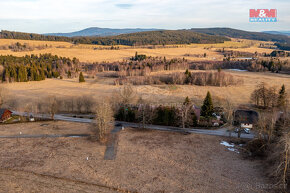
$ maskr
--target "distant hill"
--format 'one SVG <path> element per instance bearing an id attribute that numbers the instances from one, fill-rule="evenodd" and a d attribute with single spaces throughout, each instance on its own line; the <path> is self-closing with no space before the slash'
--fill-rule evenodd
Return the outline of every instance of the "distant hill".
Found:
<path id="1" fill-rule="evenodd" d="M 285 35 L 290 36 L 290 31 L 262 31 L 265 33 L 272 34 Z"/>
<path id="2" fill-rule="evenodd" d="M 136 45 L 158 45 L 179 44 L 202 43 L 221 43 L 225 41 L 230 41 L 230 39 L 225 37 L 220 36 L 210 35 L 199 33 L 187 30 L 170 30 L 156 31 L 140 32 L 127 34 L 123 34 L 115 36 L 99 37 L 90 36 L 80 37 L 69 37 L 55 36 L 51 36 L 36 34 L 17 32 L 4 31 L 2 30 L 0 34 L 0 38 L 9 39 L 39 40 L 48 41 L 64 41 L 71 42 L 77 44 L 86 44 L 109 45 L 127 45 L 131 46 Z"/>
<path id="3" fill-rule="evenodd" d="M 211 35 L 215 35 L 226 36 L 234 38 L 251 39 L 256 40 L 267 41 L 286 42 L 290 40 L 287 36 L 279 34 L 272 34 L 260 32 L 252 32 L 240 30 L 229 28 L 193 28 L 189 30 L 196 32 L 203 33 L 205 33 Z"/>
<path id="4" fill-rule="evenodd" d="M 252 32 L 240 30 L 229 28 L 192 28 L 191 31 L 208 34 L 211 35 L 217 35 L 235 38 L 249 39 L 256 40 L 265 41 L 269 41 L 278 42 L 275 44 L 278 48 L 286 50 L 290 50 L 290 37 L 285 35 L 277 34 L 273 34 L 261 32 Z"/>
<path id="5" fill-rule="evenodd" d="M 231 40 L 227 37 L 237 38 L 276 42 L 275 45 L 280 49 L 286 50 L 290 50 L 290 36 L 282 35 L 278 34 L 274 34 L 259 32 L 252 32 L 228 28 L 193 28 L 188 30 L 164 30 L 150 31 L 131 33 L 117 35 L 111 36 L 83 36 L 71 37 L 46 35 L 27 33 L 6 31 L 2 30 L 0 33 L 0 38 L 9 39 L 39 40 L 50 41 L 64 41 L 73 43 L 78 44 L 78 43 L 83 44 L 111 45 L 127 45 L 131 46 L 136 45 L 136 46 L 145 45 L 158 45 L 179 44 L 202 43 L 220 43 Z"/>
<path id="6" fill-rule="evenodd" d="M 162 29 L 147 29 L 135 28 L 129 29 L 131 28 L 121 29 L 104 28 L 94 27 L 90 27 L 92 28 L 87 28 L 79 31 L 68 33 L 48 33 L 43 35 L 58 36 L 71 37 L 90 36 L 102 36 L 100 37 L 108 36 L 112 36 L 116 35 L 132 33 L 148 31 L 159 31 Z"/>

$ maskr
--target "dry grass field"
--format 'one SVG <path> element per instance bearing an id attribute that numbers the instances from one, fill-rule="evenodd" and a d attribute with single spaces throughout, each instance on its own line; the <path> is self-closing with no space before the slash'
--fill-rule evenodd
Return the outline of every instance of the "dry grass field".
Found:
<path id="1" fill-rule="evenodd" d="M 84 138 L 59 138 L 21 139 L 0 139 L 0 181 L 0 189 L 5 192 L 127 192 L 140 192 L 144 193 L 161 192 L 210 192 L 214 193 L 237 192 L 243 193 L 250 192 L 270 192 L 270 190 L 258 188 L 269 183 L 262 173 L 260 161 L 256 161 L 243 159 L 242 155 L 230 151 L 224 146 L 220 145 L 221 140 L 228 140 L 220 137 L 201 135 L 196 134 L 186 135 L 175 133 L 156 131 L 140 131 L 127 128 L 119 134 L 119 138 L 117 155 L 115 160 L 104 160 L 105 146 Z M 41 133 L 43 128 L 37 123 L 21 125 L 23 131 L 37 130 Z M 59 124 L 59 130 L 68 130 L 68 125 L 51 122 L 45 122 L 50 126 Z M 18 132 L 17 123 L 8 129 L 12 133 Z M 79 124 L 79 130 L 86 128 L 87 124 Z M 72 132 L 76 127 L 75 123 L 71 123 Z M 6 126 L 1 125 L 0 130 L 6 130 Z"/>
<path id="2" fill-rule="evenodd" d="M 134 86 L 137 92 L 137 95 L 150 102 L 155 103 L 171 103 L 183 101 L 186 96 L 192 99 L 195 103 L 199 105 L 205 96 L 207 91 L 211 92 L 213 96 L 229 100 L 236 105 L 249 103 L 251 92 L 255 89 L 256 85 L 264 81 L 270 86 L 276 86 L 278 90 L 284 83 L 289 94 L 290 82 L 289 75 L 270 73 L 240 72 L 229 71 L 227 72 L 231 74 L 236 78 L 242 79 L 245 82 L 241 85 L 223 87 L 207 86 L 185 85 L 146 85 Z M 118 95 L 121 86 L 115 86 L 113 83 L 115 79 L 113 78 L 104 77 L 103 74 L 99 74 L 95 79 L 86 79 L 86 83 L 79 83 L 77 79 L 47 79 L 43 81 L 36 82 L 7 83 L 3 84 L 8 99 L 14 98 L 20 101 L 25 100 L 28 105 L 30 104 L 26 101 L 35 101 L 52 95 L 58 97 L 64 97 L 88 95 L 95 97 L 96 100 L 105 97 L 110 98 Z"/>
<path id="3" fill-rule="evenodd" d="M 71 58 L 75 57 L 79 59 L 83 62 L 98 62 L 109 61 L 107 62 L 119 61 L 130 58 L 137 52 L 141 54 L 145 54 L 149 56 L 156 56 L 165 57 L 169 59 L 174 58 L 185 58 L 191 60 L 222 60 L 223 56 L 215 51 L 218 48 L 225 48 L 229 50 L 233 50 L 245 52 L 250 52 L 254 53 L 256 50 L 259 54 L 264 52 L 269 53 L 273 50 L 262 48 L 258 48 L 259 41 L 249 40 L 239 40 L 233 39 L 233 41 L 229 41 L 224 43 L 218 44 L 201 44 L 179 45 L 173 45 L 162 47 L 158 46 L 154 49 L 144 48 L 137 48 L 126 46 L 118 46 L 121 48 L 118 50 L 109 50 L 110 46 L 90 45 L 74 45 L 70 43 L 66 42 L 40 41 L 24 40 L 4 39 L 0 39 L 0 46 L 5 45 L 9 45 L 14 44 L 18 42 L 22 44 L 26 43 L 32 46 L 38 46 L 45 45 L 49 46 L 45 49 L 21 52 L 14 52 L 10 50 L 0 50 L 0 55 L 8 55 L 23 56 L 27 54 L 34 54 L 49 53 L 65 57 L 69 57 Z M 207 57 L 197 57 L 193 54 L 202 54 L 206 53 Z M 107 48 L 105 49 L 99 49 L 97 48 Z"/>
<path id="4" fill-rule="evenodd" d="M 50 134 L 54 134 L 58 135 L 63 134 L 91 134 L 90 125 L 88 124 L 74 123 L 62 121 L 46 121 L 42 122 L 31 122 L 12 124 L 0 125 L 0 136 L 8 136 L 19 135 L 21 131 L 22 136 L 23 135 L 38 135 L 43 134 L 45 135 Z"/>

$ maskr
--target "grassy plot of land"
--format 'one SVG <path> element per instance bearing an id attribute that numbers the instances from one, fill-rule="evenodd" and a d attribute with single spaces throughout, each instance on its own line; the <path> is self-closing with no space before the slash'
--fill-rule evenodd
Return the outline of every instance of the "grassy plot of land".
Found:
<path id="1" fill-rule="evenodd" d="M 0 136 L 21 135 L 27 135 L 56 134 L 90 134 L 91 132 L 89 126 L 91 125 L 87 124 L 75 123 L 73 124 L 69 122 L 59 121 L 45 121 L 41 122 L 34 122 L 22 123 L 12 124 L 0 125 Z"/>
<path id="2" fill-rule="evenodd" d="M 205 97 L 207 91 L 210 91 L 214 97 L 215 96 L 226 99 L 230 99 L 235 104 L 242 104 L 249 103 L 251 94 L 257 85 L 258 84 L 264 81 L 271 86 L 275 86 L 278 90 L 285 83 L 286 89 L 290 89 L 290 80 L 288 75 L 269 73 L 241 72 L 227 71 L 237 79 L 242 79 L 244 83 L 240 85 L 229 86 L 225 87 L 188 85 L 145 85 L 135 86 L 138 96 L 142 96 L 144 99 L 153 103 L 182 102 L 186 96 L 199 102 Z M 91 95 L 97 99 L 105 97 L 111 97 L 115 94 L 118 94 L 121 86 L 113 86 L 114 78 L 105 77 L 101 76 L 94 79 L 86 79 L 86 83 L 78 83 L 78 79 L 49 79 L 42 81 L 33 82 L 11 83 L 4 84 L 3 87 L 7 89 L 7 94 L 19 102 L 24 101 L 28 101 L 32 102 L 51 95 L 58 97 L 67 97 L 87 95 Z"/>
<path id="3" fill-rule="evenodd" d="M 269 53 L 273 50 L 262 48 L 258 48 L 259 41 L 250 40 L 234 41 L 228 41 L 224 43 L 216 44 L 200 44 L 178 45 L 169 45 L 164 47 L 160 46 L 156 46 L 153 50 L 151 45 L 147 48 L 124 46 L 117 46 L 120 50 L 110 50 L 111 46 L 89 45 L 83 45 L 85 44 L 76 45 L 66 42 L 40 41 L 24 40 L 20 40 L 0 39 L 0 46 L 14 44 L 18 42 L 22 44 L 27 44 L 31 46 L 48 46 L 45 48 L 40 50 L 36 49 L 32 51 L 15 52 L 10 50 L 0 50 L 0 55 L 5 55 L 24 56 L 24 55 L 49 53 L 60 56 L 73 58 L 74 57 L 78 58 L 82 62 L 100 62 L 107 61 L 111 62 L 116 61 L 122 61 L 123 59 L 127 59 L 133 56 L 136 52 L 150 56 L 154 56 L 165 57 L 169 59 L 174 58 L 185 58 L 191 60 L 222 60 L 223 56 L 219 53 L 215 52 L 215 48 L 224 48 L 233 49 L 237 51 L 248 52 Z M 198 57 L 195 55 L 202 55 L 206 52 L 206 57 Z"/>
<path id="4" fill-rule="evenodd" d="M 29 139 L 0 139 L 0 168 L 1 190 L 8 190 L 12 192 L 32 192 L 51 192 L 58 187 L 57 192 L 101 192 L 116 192 L 116 188 L 122 191 L 128 190 L 134 192 L 222 192 L 270 192 L 266 189 L 260 189 L 258 185 L 267 183 L 261 172 L 259 161 L 243 160 L 241 155 L 230 151 L 224 146 L 220 145 L 221 140 L 228 140 L 219 137 L 193 134 L 189 135 L 157 131 L 140 131 L 132 129 L 126 129 L 120 132 L 117 155 L 115 160 L 111 161 L 104 160 L 104 152 L 106 147 L 95 142 L 92 142 L 85 138 Z M 32 128 L 42 130 L 37 123 L 32 123 L 22 130 Z M 107 191 L 100 188 L 100 185 L 112 188 Z M 75 123 L 71 123 L 71 127 L 74 128 Z M 24 180 L 29 178 L 36 180 Z M 0 126 L 1 131 L 4 126 Z M 60 126 L 60 131 L 64 128 Z"/>

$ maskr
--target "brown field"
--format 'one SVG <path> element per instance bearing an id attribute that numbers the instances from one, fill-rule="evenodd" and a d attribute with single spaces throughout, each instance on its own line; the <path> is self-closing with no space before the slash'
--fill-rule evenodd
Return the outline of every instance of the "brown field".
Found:
<path id="1" fill-rule="evenodd" d="M 83 62 L 97 62 L 110 61 L 108 62 L 119 61 L 132 57 L 136 52 L 150 56 L 156 56 L 165 57 L 169 59 L 174 58 L 185 58 L 191 60 L 222 60 L 223 56 L 219 53 L 215 52 L 215 48 L 225 48 L 229 50 L 233 49 L 237 51 L 250 52 L 254 53 L 256 50 L 259 54 L 264 52 L 268 53 L 272 52 L 272 49 L 258 48 L 259 41 L 249 40 L 239 40 L 239 42 L 235 40 L 219 44 L 201 44 L 179 45 L 175 45 L 165 46 L 164 48 L 159 46 L 155 49 L 143 48 L 137 48 L 126 46 L 119 46 L 121 50 L 95 50 L 95 48 L 110 48 L 110 46 L 88 45 L 74 45 L 70 43 L 66 42 L 41 41 L 0 39 L 0 45 L 9 45 L 18 42 L 22 44 L 26 43 L 32 46 L 47 45 L 49 46 L 46 49 L 21 52 L 14 52 L 10 50 L 0 50 L 0 55 L 8 55 L 23 56 L 27 54 L 34 54 L 49 53 L 65 57 L 69 57 L 71 58 L 75 57 L 79 59 Z M 187 54 L 191 55 L 194 54 L 202 54 L 206 53 L 207 57 L 203 58 L 192 56 L 184 56 Z M 177 48 L 173 48 L 172 46 L 177 46 Z"/>
<path id="2" fill-rule="evenodd" d="M 72 124 L 71 122 L 59 121 L 51 122 L 53 121 L 46 121 L 42 122 L 36 122 L 22 123 L 12 124 L 0 125 L 0 136 L 6 136 L 11 135 L 11 136 L 20 134 L 20 132 L 24 135 L 28 135 L 49 134 L 89 134 L 91 133 L 90 126 L 89 124 L 75 123 Z"/>
<path id="3" fill-rule="evenodd" d="M 188 135 L 157 131 L 141 131 L 130 129 L 126 129 L 119 134 L 119 138 L 117 155 L 115 160 L 104 160 L 104 152 L 106 147 L 85 138 L 61 138 L 21 139 L 0 139 L 0 181 L 0 190 L 6 192 L 127 192 L 188 192 L 210 192 L 214 193 L 239 192 L 243 193 L 250 192 L 267 192 L 271 190 L 259 188 L 269 183 L 263 175 L 260 161 L 256 161 L 244 159 L 242 155 L 234 152 L 228 151 L 226 147 L 219 144 L 222 140 L 229 140 L 219 137 L 194 134 Z M 43 129 L 37 122 L 23 125 L 16 124 L 8 130 L 5 125 L 0 125 L 0 131 L 5 130 L 5 134 L 18 133 L 18 125 L 22 127 L 22 131 L 37 130 L 41 133 Z M 68 131 L 69 123 L 46 122 L 50 126 L 59 125 L 59 130 Z M 74 133 L 76 129 L 82 130 L 88 127 L 84 124 L 77 125 L 71 122 L 70 127 Z"/>
<path id="4" fill-rule="evenodd" d="M 241 85 L 224 87 L 185 85 L 147 85 L 135 86 L 137 93 L 137 95 L 150 102 L 155 103 L 168 103 L 181 102 L 187 96 L 193 100 L 198 106 L 205 96 L 207 91 L 211 92 L 213 96 L 229 100 L 236 105 L 241 104 L 248 104 L 250 101 L 250 96 L 256 85 L 264 81 L 270 86 L 276 86 L 278 90 L 284 83 L 289 94 L 290 82 L 289 75 L 269 73 L 241 72 L 227 71 L 236 78 L 242 79 L 245 82 Z M 37 82 L 7 83 L 3 84 L 9 99 L 14 98 L 18 100 L 33 101 L 50 96 L 63 97 L 87 95 L 90 95 L 98 99 L 105 97 L 110 98 L 118 94 L 121 86 L 113 86 L 114 78 L 103 77 L 103 74 L 99 74 L 95 79 L 89 79 L 87 78 L 85 83 L 78 83 L 78 79 L 47 79 L 43 81 Z"/>

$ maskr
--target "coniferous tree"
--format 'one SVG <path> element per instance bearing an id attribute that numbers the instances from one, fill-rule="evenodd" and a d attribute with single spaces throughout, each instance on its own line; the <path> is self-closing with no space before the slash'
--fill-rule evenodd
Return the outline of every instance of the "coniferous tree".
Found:
<path id="1" fill-rule="evenodd" d="M 283 84 L 280 91 L 279 92 L 278 100 L 277 104 L 278 102 L 277 106 L 281 108 L 285 108 L 287 103 L 287 94 L 285 89 L 285 85 Z"/>
<path id="2" fill-rule="evenodd" d="M 213 112 L 213 104 L 211 95 L 209 91 L 208 91 L 203 103 L 202 107 L 201 108 L 201 116 L 207 117 L 211 117 Z"/>
<path id="3" fill-rule="evenodd" d="M 85 82 L 84 76 L 83 76 L 82 72 L 80 72 L 79 77 L 79 81 L 80 83 Z"/>
<path id="4" fill-rule="evenodd" d="M 71 72 L 70 69 L 67 73 L 68 78 L 71 78 Z"/>
<path id="5" fill-rule="evenodd" d="M 8 55 L 10 56 L 0 56 L 0 65 L 4 67 L 2 74 L 0 74 L 2 81 L 7 81 L 11 82 L 16 81 L 16 82 L 37 81 L 43 80 L 46 78 L 57 78 L 65 71 L 62 69 L 68 69 L 69 71 L 77 69 L 78 65 L 78 60 L 74 58 L 74 62 L 72 65 L 72 60 L 68 58 L 62 57 L 54 56 L 50 54 L 41 54 L 38 56 L 34 55 L 19 57 Z"/>
<path id="6" fill-rule="evenodd" d="M 185 100 L 183 104 L 186 105 L 190 104 L 190 100 L 188 96 L 185 98 Z"/>

